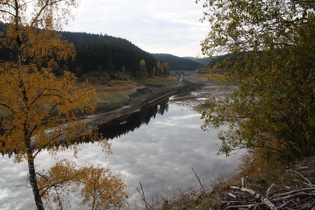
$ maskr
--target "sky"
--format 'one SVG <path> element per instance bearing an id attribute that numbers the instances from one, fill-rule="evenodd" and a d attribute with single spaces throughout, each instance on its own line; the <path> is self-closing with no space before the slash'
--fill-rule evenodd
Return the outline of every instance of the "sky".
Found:
<path id="1" fill-rule="evenodd" d="M 115 1 L 111 0 L 81 0 L 79 7 L 74 10 L 75 19 L 71 21 L 63 30 L 75 32 L 84 32 L 96 34 L 106 34 L 111 36 L 123 38 L 128 40 L 139 47 L 143 50 L 152 53 L 166 53 L 175 55 L 181 57 L 189 56 L 194 57 L 202 57 L 200 42 L 205 38 L 208 32 L 209 28 L 206 23 L 200 23 L 203 14 L 204 8 L 202 8 L 202 3 L 196 4 L 194 0 L 119 0 Z"/>

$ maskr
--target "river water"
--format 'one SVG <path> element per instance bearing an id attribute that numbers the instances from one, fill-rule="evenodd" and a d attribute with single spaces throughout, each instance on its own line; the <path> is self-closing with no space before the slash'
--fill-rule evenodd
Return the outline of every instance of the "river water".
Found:
<path id="1" fill-rule="evenodd" d="M 193 168 L 203 183 L 208 186 L 213 180 L 234 174 L 239 162 L 237 154 L 227 157 L 223 155 L 217 155 L 219 144 L 217 137 L 218 130 L 213 130 L 209 132 L 205 132 L 200 129 L 202 121 L 198 112 L 189 107 L 177 102 L 172 98 L 160 101 L 144 108 L 141 112 L 137 112 L 131 116 L 124 116 L 108 124 L 100 126 L 100 130 L 108 141 L 112 142 L 111 155 L 103 152 L 102 147 L 97 144 L 85 143 L 80 145 L 80 150 L 76 159 L 73 155 L 73 151 L 67 150 L 59 153 L 56 158 L 75 160 L 79 165 L 96 164 L 103 166 L 109 166 L 113 172 L 124 174 L 131 196 L 128 201 L 132 204 L 132 209 L 141 206 L 140 196 L 136 189 L 141 181 L 148 201 L 160 196 L 167 197 L 189 187 L 199 187 L 198 181 L 191 168 Z M 0 157 L 0 162 L 1 171 L 0 178 L 0 209 L 35 209 L 32 192 L 27 181 L 27 162 L 13 163 L 13 159 L 6 156 Z M 47 169 L 53 165 L 56 160 L 44 151 L 36 158 L 36 166 L 38 170 Z M 83 209 L 78 204 L 75 197 L 71 197 L 72 209 Z"/>

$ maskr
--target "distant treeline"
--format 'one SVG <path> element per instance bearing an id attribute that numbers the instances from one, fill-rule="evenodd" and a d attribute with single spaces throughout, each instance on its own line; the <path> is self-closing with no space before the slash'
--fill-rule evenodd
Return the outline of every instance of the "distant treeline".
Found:
<path id="1" fill-rule="evenodd" d="M 197 61 L 196 62 L 196 58 L 180 57 L 175 56 L 170 54 L 153 54 L 153 55 L 156 59 L 161 61 L 161 60 L 165 61 L 169 64 L 170 68 L 170 70 L 185 70 L 194 71 L 198 69 L 202 69 L 205 63 L 204 63 Z"/>

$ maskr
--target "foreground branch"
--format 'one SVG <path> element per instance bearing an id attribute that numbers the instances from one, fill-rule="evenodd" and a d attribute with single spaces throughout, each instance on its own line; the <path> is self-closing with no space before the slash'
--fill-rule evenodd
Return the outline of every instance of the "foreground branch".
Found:
<path id="1" fill-rule="evenodd" d="M 291 170 L 290 172 L 297 174 L 302 177 L 305 182 L 306 188 L 290 189 L 283 189 L 276 191 L 271 191 L 271 188 L 276 185 L 272 184 L 265 193 L 265 195 L 260 194 L 253 190 L 243 186 L 240 187 L 236 186 L 230 186 L 227 192 L 222 196 L 221 205 L 221 209 L 239 209 L 243 208 L 250 209 L 269 209 L 273 210 L 282 209 L 312 209 L 315 205 L 315 185 L 309 180 L 297 172 Z"/>

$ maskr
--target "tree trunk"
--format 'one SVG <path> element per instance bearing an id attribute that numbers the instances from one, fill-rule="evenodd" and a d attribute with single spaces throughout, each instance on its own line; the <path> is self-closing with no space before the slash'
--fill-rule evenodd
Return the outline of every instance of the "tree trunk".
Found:
<path id="1" fill-rule="evenodd" d="M 38 187 L 36 176 L 33 153 L 30 143 L 30 141 L 28 141 L 27 153 L 28 164 L 29 174 L 29 180 L 32 187 L 34 197 L 37 209 L 40 210 L 44 210 L 44 208 L 40 193 Z"/>
<path id="2" fill-rule="evenodd" d="M 34 162 L 33 149 L 32 149 L 30 133 L 28 128 L 27 127 L 27 123 L 24 123 L 24 138 L 25 144 L 27 151 L 27 157 L 29 173 L 29 177 L 30 185 L 31 185 L 37 209 L 40 210 L 44 210 L 44 207 L 39 190 L 37 181 L 36 176 L 36 172 Z"/>
<path id="3" fill-rule="evenodd" d="M 41 198 L 36 177 L 36 172 L 34 162 L 33 149 L 31 143 L 31 139 L 32 133 L 31 131 L 29 121 L 30 123 L 29 109 L 30 111 L 29 101 L 28 97 L 26 93 L 27 93 L 25 85 L 22 79 L 20 81 L 20 87 L 23 88 L 22 92 L 24 105 L 25 109 L 25 114 L 26 118 L 23 124 L 23 129 L 25 146 L 27 151 L 27 157 L 29 173 L 29 178 L 30 184 L 32 188 L 35 202 L 38 210 L 44 210 L 44 206 Z"/>

